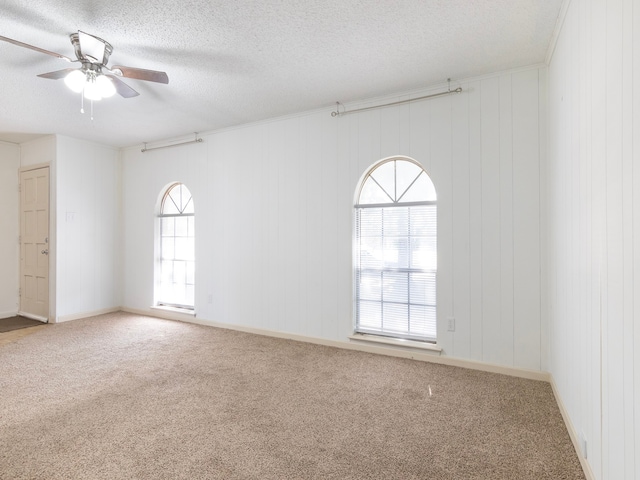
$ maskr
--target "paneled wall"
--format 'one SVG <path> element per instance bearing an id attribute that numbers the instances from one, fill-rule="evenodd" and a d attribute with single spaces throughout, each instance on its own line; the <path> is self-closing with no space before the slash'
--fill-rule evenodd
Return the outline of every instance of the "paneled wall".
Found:
<path id="1" fill-rule="evenodd" d="M 352 259 L 352 220 L 354 193 L 361 177 L 376 161 L 392 155 L 407 155 L 420 162 L 431 176 L 438 192 L 438 342 L 448 356 L 545 371 L 546 329 L 541 312 L 541 169 L 544 164 L 544 111 L 546 99 L 546 69 L 533 68 L 462 82 L 462 94 L 334 117 L 326 109 L 203 135 L 204 143 L 141 153 L 139 148 L 123 150 L 123 306 L 143 310 L 152 306 L 154 278 L 154 214 L 161 191 L 172 181 L 184 182 L 194 194 L 196 213 L 196 313 L 200 319 L 342 341 L 352 332 L 353 312 Z M 447 317 L 456 317 L 456 331 L 446 331 Z M 407 94 L 378 100 L 383 101 L 403 100 Z M 414 92 L 414 97 L 434 91 Z M 373 104 L 365 102 L 347 109 Z"/>
<path id="2" fill-rule="evenodd" d="M 549 367 L 563 402 L 582 441 L 586 441 L 586 457 L 596 479 L 639 479 L 640 475 L 640 327 L 637 305 L 640 301 L 640 64 L 640 9 L 634 0 L 573 0 L 569 6 L 549 69 L 550 142 L 548 196 L 549 225 L 548 276 L 549 293 L 548 302 L 550 359 Z"/>
<path id="3" fill-rule="evenodd" d="M 119 307 L 121 303 L 120 264 L 120 170 L 118 149 L 61 136 L 56 136 L 55 182 L 56 194 L 55 218 L 57 247 L 56 252 L 56 316 L 59 321 L 102 310 Z"/>
<path id="4" fill-rule="evenodd" d="M 18 295 L 19 247 L 18 241 L 19 231 L 19 198 L 18 187 L 19 179 L 18 172 L 20 164 L 20 149 L 18 145 L 0 142 L 0 318 L 6 318 L 17 314 L 19 299 Z"/>

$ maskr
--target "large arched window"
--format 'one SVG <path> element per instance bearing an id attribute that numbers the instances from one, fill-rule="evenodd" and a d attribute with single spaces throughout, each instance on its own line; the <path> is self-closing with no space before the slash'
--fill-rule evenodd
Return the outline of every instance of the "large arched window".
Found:
<path id="1" fill-rule="evenodd" d="M 382 161 L 376 165 L 364 176 L 355 204 L 355 254 L 356 332 L 432 342 L 436 342 L 436 297 L 437 239 L 436 191 L 430 178 L 418 163 L 406 157 L 394 157 Z"/>
<path id="2" fill-rule="evenodd" d="M 157 268 L 158 275 L 156 285 L 156 305 L 190 309 L 194 310 L 195 250 L 195 230 L 194 203 L 190 192 L 186 186 L 181 183 L 174 183 L 168 187 L 162 199 L 159 214 L 159 258 Z"/>

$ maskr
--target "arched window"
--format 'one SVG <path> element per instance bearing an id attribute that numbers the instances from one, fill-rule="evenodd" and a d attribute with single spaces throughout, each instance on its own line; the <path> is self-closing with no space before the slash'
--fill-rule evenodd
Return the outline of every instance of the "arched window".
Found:
<path id="1" fill-rule="evenodd" d="M 429 176 L 417 162 L 405 157 L 394 157 L 382 161 L 376 165 L 365 175 L 356 198 L 355 211 L 355 254 L 356 332 L 432 342 L 436 341 L 437 212 L 435 188 Z"/>
<path id="2" fill-rule="evenodd" d="M 195 229 L 194 204 L 190 191 L 183 183 L 175 183 L 168 187 L 161 201 L 160 212 L 158 216 L 160 225 L 159 232 L 159 258 L 157 267 L 156 298 L 157 305 L 189 309 L 194 310 L 195 251 Z"/>

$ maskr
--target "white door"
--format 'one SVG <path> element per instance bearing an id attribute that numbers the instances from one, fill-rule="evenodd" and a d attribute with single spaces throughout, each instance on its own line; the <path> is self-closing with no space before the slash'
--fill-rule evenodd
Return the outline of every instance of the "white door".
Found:
<path id="1" fill-rule="evenodd" d="M 21 236 L 20 249 L 21 253 L 20 276 L 20 314 L 44 322 L 48 321 L 49 309 L 49 167 L 35 169 L 21 172 L 20 191 L 21 203 Z"/>

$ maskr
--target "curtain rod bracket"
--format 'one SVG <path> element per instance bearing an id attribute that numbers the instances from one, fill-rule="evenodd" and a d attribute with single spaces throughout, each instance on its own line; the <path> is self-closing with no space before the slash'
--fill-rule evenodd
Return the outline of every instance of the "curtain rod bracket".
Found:
<path id="1" fill-rule="evenodd" d="M 346 111 L 344 107 L 340 102 L 336 102 L 336 110 L 331 112 L 331 116 L 334 117 L 341 115 L 340 108 L 342 105 L 343 110 L 342 114 L 346 113 Z"/>

